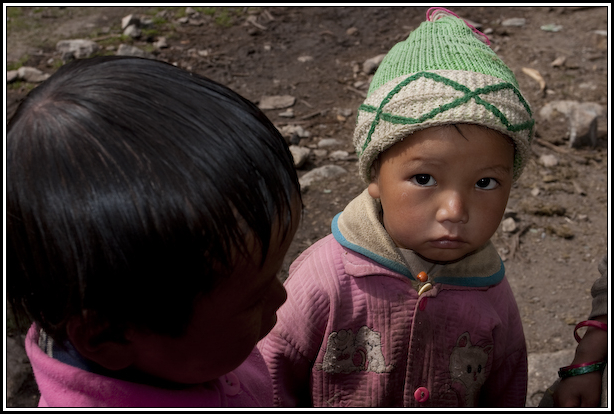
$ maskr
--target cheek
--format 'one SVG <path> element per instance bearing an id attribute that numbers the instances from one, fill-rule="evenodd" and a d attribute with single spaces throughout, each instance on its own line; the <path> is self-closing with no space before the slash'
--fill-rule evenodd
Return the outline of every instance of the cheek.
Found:
<path id="1" fill-rule="evenodd" d="M 480 227 L 483 233 L 488 234 L 488 238 L 494 234 L 499 226 L 501 222 L 505 208 L 507 204 L 506 201 L 496 201 L 489 204 L 484 204 L 491 207 L 483 210 L 482 210 L 481 214 L 476 214 L 475 216 L 476 218 L 481 217 L 480 219 L 481 223 Z"/>

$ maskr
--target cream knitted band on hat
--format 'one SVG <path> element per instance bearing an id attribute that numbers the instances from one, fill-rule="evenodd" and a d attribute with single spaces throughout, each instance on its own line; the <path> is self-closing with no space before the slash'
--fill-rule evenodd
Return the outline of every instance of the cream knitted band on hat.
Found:
<path id="1" fill-rule="evenodd" d="M 515 145 L 514 180 L 520 176 L 528 155 L 533 133 L 534 121 L 530 107 L 519 91 L 517 81 L 511 71 L 465 22 L 445 9 L 436 8 L 436 15 L 432 21 L 423 22 L 406 40 L 395 45 L 386 56 L 373 78 L 367 98 L 359 108 L 354 137 L 354 144 L 359 160 L 359 170 L 362 179 L 369 184 L 371 165 L 378 155 L 413 132 L 433 126 L 466 123 L 481 125 L 500 132 L 513 140 Z"/>

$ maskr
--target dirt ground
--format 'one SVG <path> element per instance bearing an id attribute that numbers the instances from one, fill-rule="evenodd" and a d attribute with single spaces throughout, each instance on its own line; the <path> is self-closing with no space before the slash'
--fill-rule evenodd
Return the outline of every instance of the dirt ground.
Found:
<path id="1" fill-rule="evenodd" d="M 594 32 L 608 30 L 608 7 L 452 7 L 453 11 L 488 33 L 493 48 L 515 73 L 521 88 L 536 113 L 538 142 L 521 179 L 515 184 L 508 206 L 519 228 L 510 234 L 500 228 L 492 240 L 505 258 L 506 271 L 522 315 L 529 353 L 543 353 L 573 348 L 573 326 L 588 316 L 591 302 L 590 287 L 598 275 L 596 266 L 608 247 L 608 131 L 606 118 L 598 120 L 597 147 L 569 148 L 567 122 L 543 122 L 538 111 L 548 102 L 563 100 L 600 103 L 608 113 L 608 61 L 607 37 Z M 185 15 L 185 8 L 168 8 L 139 40 L 119 38 L 121 18 L 131 13 L 154 17 L 162 8 L 142 7 L 22 7 L 7 24 L 7 65 L 33 66 L 51 74 L 62 61 L 54 46 L 59 39 L 89 38 L 109 47 L 125 43 L 153 51 L 152 42 L 165 35 L 170 46 L 155 52 L 157 58 L 220 81 L 256 103 L 265 95 L 294 95 L 294 119 L 279 116 L 283 109 L 265 111 L 277 126 L 299 125 L 311 134 L 299 143 L 314 148 L 322 138 L 336 138 L 341 142 L 335 149 L 354 152 L 351 142 L 356 110 L 363 99 L 368 75 L 361 70 L 364 61 L 386 52 L 423 21 L 427 7 L 291 7 L 201 8 L 191 21 L 182 25 L 177 19 Z M 299 177 L 317 166 L 339 164 L 349 172 L 338 178 L 317 182 L 304 191 L 304 218 L 286 258 L 284 269 L 307 247 L 330 232 L 331 219 L 365 187 L 358 177 L 356 157 L 335 161 L 314 153 L 299 171 Z M 21 83 L 7 85 L 6 99 L 9 118 L 32 85 Z M 8 406 L 31 406 L 36 387 L 27 383 Z M 538 161 L 545 154 L 555 155 L 559 164 L 547 168 Z M 545 81 L 545 89 L 522 69 L 536 69 Z M 510 18 L 526 18 L 523 26 L 506 26 L 501 23 Z M 542 25 L 561 25 L 560 31 L 544 30 Z M 563 65 L 551 65 L 556 59 L 565 57 Z"/>

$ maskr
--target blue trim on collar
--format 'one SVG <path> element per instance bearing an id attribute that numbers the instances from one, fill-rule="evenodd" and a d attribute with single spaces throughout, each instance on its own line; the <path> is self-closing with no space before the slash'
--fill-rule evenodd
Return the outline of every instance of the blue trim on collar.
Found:
<path id="1" fill-rule="evenodd" d="M 363 247 L 350 242 L 344 237 L 338 227 L 338 219 L 341 214 L 340 212 L 333 218 L 331 226 L 332 233 L 336 241 L 340 243 L 343 246 L 349 249 L 367 257 L 372 260 L 380 264 L 413 280 L 415 279 L 407 267 L 396 262 L 376 254 Z"/>
<path id="2" fill-rule="evenodd" d="M 350 242 L 343 236 L 338 226 L 338 219 L 342 212 L 340 212 L 333 218 L 331 226 L 332 233 L 335 240 L 343 246 L 364 256 L 384 266 L 389 269 L 401 274 L 412 280 L 416 280 L 407 267 L 397 262 L 378 255 L 363 247 Z M 486 287 L 495 285 L 501 282 L 505 275 L 505 269 L 503 261 L 499 258 L 501 266 L 499 270 L 491 276 L 485 277 L 435 277 L 433 282 L 452 286 L 475 287 Z"/>
<path id="3" fill-rule="evenodd" d="M 484 287 L 493 286 L 501 282 L 505 275 L 505 269 L 503 261 L 499 258 L 501 266 L 499 270 L 491 276 L 485 277 L 464 277 L 460 278 L 448 277 L 434 277 L 434 282 L 439 283 L 456 286 L 473 287 Z"/>

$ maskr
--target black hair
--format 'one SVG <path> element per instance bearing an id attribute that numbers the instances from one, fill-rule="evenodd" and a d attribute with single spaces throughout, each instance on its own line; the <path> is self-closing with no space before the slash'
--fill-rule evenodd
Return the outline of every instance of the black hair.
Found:
<path id="1" fill-rule="evenodd" d="M 140 58 L 115 56 L 76 60 L 64 66 L 26 97 L 8 124 L 6 142 L 7 256 L 7 295 L 17 313 L 24 312 L 58 342 L 66 339 L 65 325 L 69 318 L 85 311 L 117 329 L 118 339 L 125 328 L 132 325 L 170 336 L 181 336 L 192 316 L 194 299 L 200 294 L 210 292 L 221 278 L 231 273 L 237 254 L 250 254 L 246 235 L 259 246 L 263 264 L 275 224 L 285 238 L 292 227 L 293 206 L 301 196 L 292 156 L 280 132 L 255 105 L 227 87 L 164 62 Z"/>

